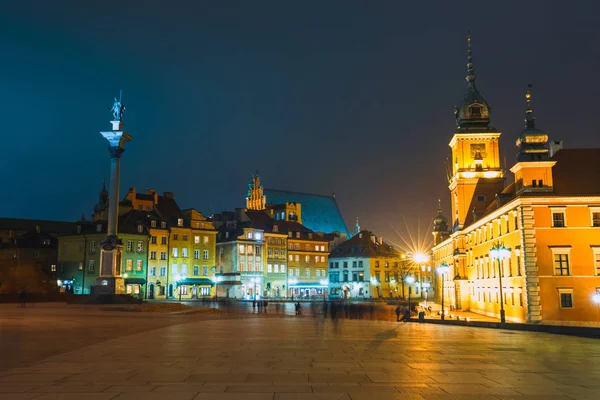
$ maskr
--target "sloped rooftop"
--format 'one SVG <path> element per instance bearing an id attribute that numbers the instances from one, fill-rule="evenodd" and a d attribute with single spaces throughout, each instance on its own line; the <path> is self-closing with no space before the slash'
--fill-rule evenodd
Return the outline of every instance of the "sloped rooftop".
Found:
<path id="1" fill-rule="evenodd" d="M 350 235 L 335 198 L 330 195 L 320 195 L 271 189 L 264 189 L 263 193 L 266 196 L 267 204 L 281 204 L 288 202 L 300 203 L 302 206 L 302 225 L 315 232 L 328 233 L 338 232 Z"/>

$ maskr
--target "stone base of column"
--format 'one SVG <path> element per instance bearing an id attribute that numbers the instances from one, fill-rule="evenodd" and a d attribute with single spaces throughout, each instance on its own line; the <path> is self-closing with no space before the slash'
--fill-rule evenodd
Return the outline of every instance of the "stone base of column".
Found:
<path id="1" fill-rule="evenodd" d="M 117 295 L 126 293 L 125 287 L 125 283 L 124 278 L 118 277 L 98 277 L 95 283 L 94 294 L 104 294 Z"/>

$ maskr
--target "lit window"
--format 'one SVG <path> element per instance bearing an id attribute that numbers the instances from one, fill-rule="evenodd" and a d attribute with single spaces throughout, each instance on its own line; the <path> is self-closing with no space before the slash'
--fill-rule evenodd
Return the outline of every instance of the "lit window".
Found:
<path id="1" fill-rule="evenodd" d="M 552 226 L 555 227 L 565 227 L 566 225 L 565 210 L 564 208 L 561 208 L 557 209 L 553 209 L 551 210 L 552 216 Z"/>
<path id="2" fill-rule="evenodd" d="M 315 276 L 318 277 L 320 277 L 320 270 L 316 270 Z"/>
<path id="3" fill-rule="evenodd" d="M 560 276 L 566 276 L 570 275 L 569 266 L 569 253 L 554 253 L 554 274 Z"/>
<path id="4" fill-rule="evenodd" d="M 173 248 L 172 251 L 172 256 L 174 257 L 178 257 L 178 248 Z"/>
<path id="5" fill-rule="evenodd" d="M 320 259 L 321 262 L 325 262 L 325 256 L 321 256 Z"/>
<path id="6" fill-rule="evenodd" d="M 239 254 L 245 254 L 245 246 L 243 245 L 239 245 Z"/>
<path id="7" fill-rule="evenodd" d="M 591 217 L 591 222 L 592 222 L 591 226 L 596 227 L 600 227 L 600 207 L 590 207 Z"/>
<path id="8" fill-rule="evenodd" d="M 143 261 L 141 260 L 137 260 L 136 263 L 136 271 L 142 271 L 143 269 Z"/>
<path id="9" fill-rule="evenodd" d="M 203 250 L 203 258 L 204 260 L 208 260 L 209 258 L 209 251 L 207 250 Z"/>
<path id="10" fill-rule="evenodd" d="M 88 271 L 93 272 L 95 269 L 95 260 L 89 260 L 88 269 Z"/>
<path id="11" fill-rule="evenodd" d="M 203 236 L 203 242 L 204 244 L 208 244 L 209 242 L 209 237 L 207 236 Z"/>
<path id="12" fill-rule="evenodd" d="M 194 259 L 199 259 L 200 257 L 200 251 L 198 250 L 194 250 Z"/>
<path id="13" fill-rule="evenodd" d="M 310 277 L 310 270 L 311 269 L 307 268 L 305 270 L 305 275 L 306 277 Z"/>
<path id="14" fill-rule="evenodd" d="M 183 218 L 178 218 L 178 226 L 182 227 L 183 225 Z"/>
<path id="15" fill-rule="evenodd" d="M 188 256 L 188 248 L 182 248 L 182 257 L 187 258 Z"/>
<path id="16" fill-rule="evenodd" d="M 203 276 L 208 276 L 208 266 L 203 266 Z"/>
<path id="17" fill-rule="evenodd" d="M 127 259 L 129 260 L 126 260 L 126 271 L 132 271 L 133 267 L 133 263 L 131 259 Z"/>
<path id="18" fill-rule="evenodd" d="M 152 228 L 156 228 L 156 221 L 154 220 L 151 221 L 151 226 Z"/>
<path id="19" fill-rule="evenodd" d="M 166 222 L 161 222 L 161 227 L 162 229 L 166 229 Z"/>
<path id="20" fill-rule="evenodd" d="M 573 289 L 558 289 L 559 294 L 560 308 L 563 309 L 570 309 L 574 308 L 573 301 Z"/>
<path id="21" fill-rule="evenodd" d="M 143 227 L 142 225 L 138 225 L 137 229 L 138 233 L 143 233 Z"/>
<path id="22" fill-rule="evenodd" d="M 144 245 L 143 241 L 138 241 L 137 244 L 137 252 L 142 252 L 144 249 Z"/>
<path id="23" fill-rule="evenodd" d="M 156 260 L 156 251 L 151 251 L 150 254 L 150 259 L 152 260 Z"/>
<path id="24" fill-rule="evenodd" d="M 278 264 L 274 264 L 274 273 L 279 273 L 279 266 Z"/>
<path id="25" fill-rule="evenodd" d="M 268 264 L 267 267 L 267 271 L 268 273 L 272 273 L 273 271 L 272 264 Z"/>
<path id="26" fill-rule="evenodd" d="M 253 236 L 252 232 L 248 232 L 247 237 L 248 239 L 252 239 L 253 237 Z"/>
<path id="27" fill-rule="evenodd" d="M 596 247 L 592 249 L 594 250 L 593 256 L 594 258 L 595 275 L 600 276 L 600 248 Z"/>
<path id="28" fill-rule="evenodd" d="M 96 241 L 90 241 L 89 246 L 89 251 L 93 253 L 94 252 L 96 251 Z M 64 247 L 64 248 L 66 252 L 66 248 L 67 244 L 65 242 Z"/>
<path id="29" fill-rule="evenodd" d="M 52 265 L 51 266 L 51 272 L 56 272 L 56 265 L 54 264 Z"/>
<path id="30" fill-rule="evenodd" d="M 151 276 L 156 276 L 156 267 L 150 267 L 149 274 Z"/>
<path id="31" fill-rule="evenodd" d="M 133 241 L 129 240 L 127 242 L 127 251 L 129 252 L 133 251 Z"/>

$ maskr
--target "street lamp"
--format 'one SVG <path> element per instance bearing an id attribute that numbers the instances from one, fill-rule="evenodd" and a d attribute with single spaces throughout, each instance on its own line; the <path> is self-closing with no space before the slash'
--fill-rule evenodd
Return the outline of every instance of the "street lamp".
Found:
<path id="1" fill-rule="evenodd" d="M 445 286 L 444 288 L 445 284 L 444 274 L 446 274 L 449 270 L 450 269 L 448 265 L 444 264 L 441 264 L 437 269 L 438 274 L 441 276 L 442 282 L 442 303 L 441 308 L 442 306 L 441 315 L 441 321 L 445 320 L 444 298 Z"/>
<path id="2" fill-rule="evenodd" d="M 598 315 L 600 321 L 600 293 L 597 293 L 592 296 L 593 303 L 594 302 L 598 307 Z"/>
<path id="3" fill-rule="evenodd" d="M 510 257 L 510 248 L 506 248 L 503 243 L 497 242 L 492 246 L 489 254 L 492 259 L 496 259 L 498 262 L 499 286 L 500 300 L 501 309 L 500 313 L 501 319 L 501 324 L 505 324 L 505 315 L 503 295 L 502 280 L 502 272 L 501 261 L 509 257 Z"/>
<path id="4" fill-rule="evenodd" d="M 220 276 L 216 276 L 212 279 L 215 285 L 215 301 L 218 301 L 218 284 L 221 280 L 221 278 Z"/>
<path id="5" fill-rule="evenodd" d="M 428 289 L 430 287 L 430 283 L 428 282 L 423 282 L 421 286 L 422 286 L 422 290 L 424 293 L 424 307 L 427 308 Z"/>
<path id="6" fill-rule="evenodd" d="M 176 281 L 178 286 L 179 298 L 179 302 L 181 302 L 182 291 L 181 282 L 183 280 L 183 276 L 180 274 L 176 276 Z"/>
<path id="7" fill-rule="evenodd" d="M 409 316 L 410 318 L 411 308 L 411 304 L 410 300 L 412 289 L 411 285 L 415 282 L 415 278 L 412 276 L 410 275 L 405 278 L 405 281 L 408 285 L 408 302 Z"/>

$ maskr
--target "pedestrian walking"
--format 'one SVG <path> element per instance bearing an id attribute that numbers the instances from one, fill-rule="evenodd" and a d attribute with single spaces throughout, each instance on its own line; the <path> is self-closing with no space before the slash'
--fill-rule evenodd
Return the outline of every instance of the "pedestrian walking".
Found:
<path id="1" fill-rule="evenodd" d="M 401 312 L 400 305 L 396 305 L 398 306 L 396 307 L 395 311 L 397 318 L 397 322 L 400 322 L 400 316 Z"/>
<path id="2" fill-rule="evenodd" d="M 21 291 L 20 295 L 19 295 L 21 303 L 21 308 L 25 308 L 26 306 L 27 293 L 24 289 L 23 291 Z"/>

